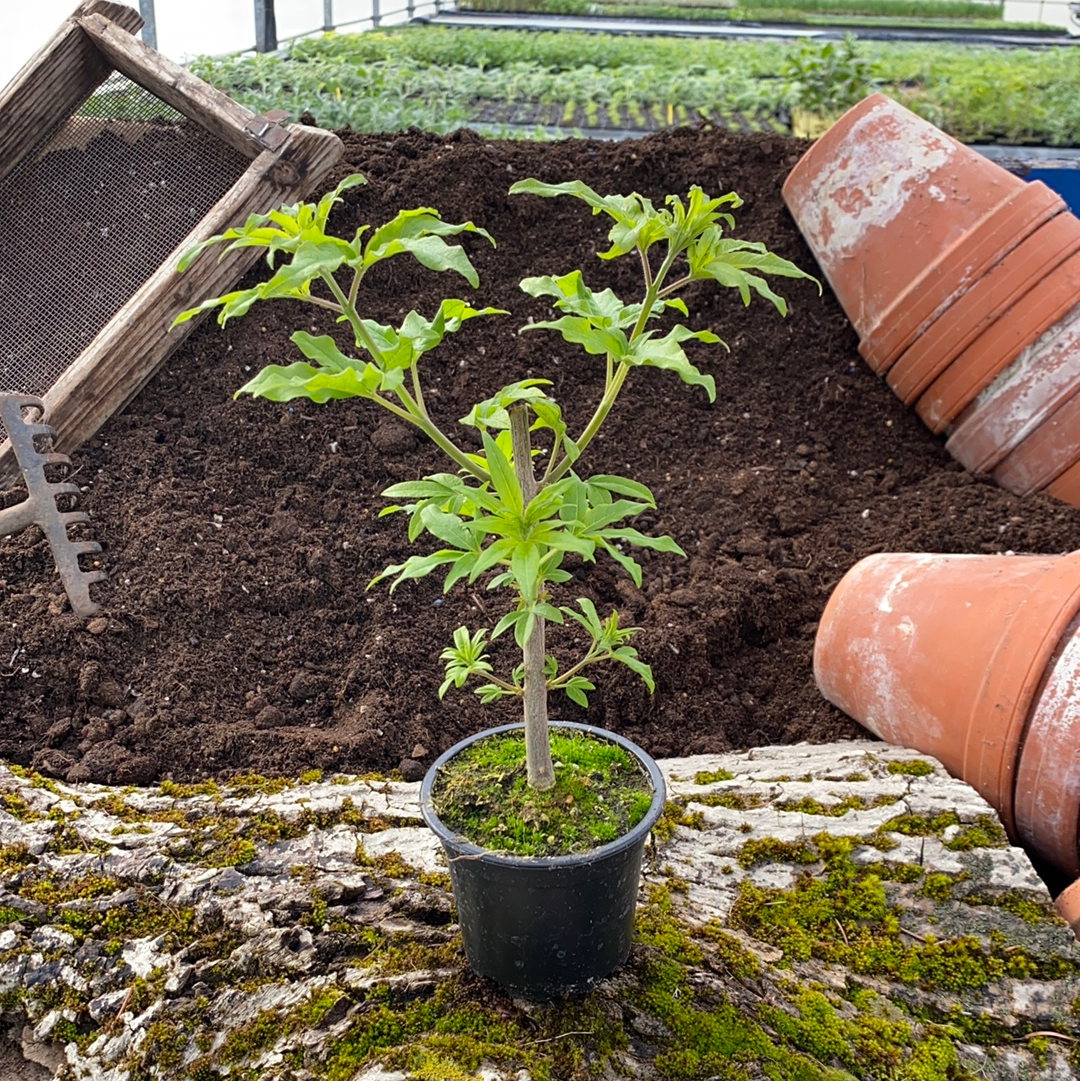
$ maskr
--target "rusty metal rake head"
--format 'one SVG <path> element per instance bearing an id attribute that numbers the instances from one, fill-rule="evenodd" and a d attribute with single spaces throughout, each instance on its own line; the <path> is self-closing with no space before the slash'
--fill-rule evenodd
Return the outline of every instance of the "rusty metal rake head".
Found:
<path id="1" fill-rule="evenodd" d="M 36 410 L 39 417 L 44 417 L 44 402 L 39 398 L 20 393 L 0 393 L 0 419 L 8 435 L 28 491 L 28 497 L 21 503 L 0 511 L 0 536 L 12 535 L 32 524 L 38 525 L 48 539 L 56 565 L 73 611 L 84 618 L 94 614 L 100 608 L 89 596 L 89 586 L 106 578 L 104 570 L 83 570 L 77 561 L 80 555 L 102 552 L 100 545 L 93 541 L 73 541 L 67 534 L 68 525 L 89 521 L 89 515 L 79 510 L 59 511 L 55 497 L 62 495 L 78 495 L 79 487 L 69 481 L 50 482 L 45 475 L 45 466 L 71 465 L 67 455 L 38 449 L 34 441 L 45 436 L 51 440 L 56 434 L 55 429 L 26 415 L 25 410 Z"/>

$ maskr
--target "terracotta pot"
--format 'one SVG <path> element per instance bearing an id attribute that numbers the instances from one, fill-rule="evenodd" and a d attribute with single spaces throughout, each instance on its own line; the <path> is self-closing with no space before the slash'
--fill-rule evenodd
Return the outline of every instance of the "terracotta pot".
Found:
<path id="1" fill-rule="evenodd" d="M 957 418 L 946 446 L 952 455 L 973 473 L 988 472 L 1019 446 L 1080 389 L 1080 306 L 1077 306 L 1045 334 L 1020 353 L 1009 367 L 977 396 Z"/>
<path id="2" fill-rule="evenodd" d="M 1060 916 L 1067 922 L 1075 935 L 1080 939 L 1080 880 L 1073 883 L 1057 896 L 1054 902 L 1055 908 Z"/>
<path id="3" fill-rule="evenodd" d="M 1005 257 L 1066 208 L 1062 198 L 1040 183 L 1029 184 L 881 94 L 875 93 L 844 114 L 801 159 L 785 182 L 782 196 L 862 341 L 861 352 L 875 371 L 884 372 L 920 336 Z"/>
<path id="4" fill-rule="evenodd" d="M 949 772 L 970 784 L 997 810 L 1010 836 L 1015 838 L 1014 797 L 1017 757 L 1032 705 L 1056 648 L 1080 607 L 1080 551 L 1064 556 L 878 554 L 860 561 L 841 580 L 827 604 L 817 631 L 813 669 L 819 688 L 828 699 L 881 738 L 937 757 Z"/>
<path id="5" fill-rule="evenodd" d="M 1046 491 L 1051 495 L 1065 502 L 1075 505 L 1080 506 L 1080 463 L 1075 463 L 1064 471 L 1061 475 L 1047 486 Z"/>
<path id="6" fill-rule="evenodd" d="M 1080 874 L 1080 851 L 1077 846 L 1080 833 L 1080 627 L 1074 619 L 1053 661 L 1033 707 L 1021 750 L 1015 785 L 1015 814 L 1018 838 L 1028 849 L 1034 851 L 1056 867 L 1074 876 Z"/>
<path id="7" fill-rule="evenodd" d="M 926 391 L 917 410 L 931 429 L 939 433 L 1018 353 L 1067 313 L 1075 303 L 1080 282 L 1080 259 L 1069 260 L 1080 248 L 1080 219 L 1064 212 L 1049 220 L 995 265 L 948 308 L 892 366 L 885 379 L 904 404 L 911 405 Z"/>

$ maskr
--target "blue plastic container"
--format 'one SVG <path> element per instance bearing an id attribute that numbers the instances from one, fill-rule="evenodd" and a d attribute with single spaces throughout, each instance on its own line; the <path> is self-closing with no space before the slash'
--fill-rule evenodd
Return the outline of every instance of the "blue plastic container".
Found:
<path id="1" fill-rule="evenodd" d="M 1028 147 L 1013 145 L 990 144 L 986 145 L 972 145 L 972 149 L 976 150 L 1010 171 L 1028 181 L 1040 180 L 1064 199 L 1070 211 L 1080 218 L 1080 148 L 1062 147 Z"/>
<path id="2" fill-rule="evenodd" d="M 1039 180 L 1062 196 L 1072 213 L 1080 218 L 1080 165 L 1063 165 L 1059 167 L 1045 167 L 1041 165 L 1021 173 L 1024 179 L 1030 181 Z"/>

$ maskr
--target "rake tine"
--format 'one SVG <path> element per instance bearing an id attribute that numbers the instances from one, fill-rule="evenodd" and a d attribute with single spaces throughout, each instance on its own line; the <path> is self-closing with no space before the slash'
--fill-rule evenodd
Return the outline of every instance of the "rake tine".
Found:
<path id="1" fill-rule="evenodd" d="M 102 547 L 97 541 L 69 541 L 71 547 L 76 556 L 87 554 L 98 554 L 102 552 Z"/>
<path id="2" fill-rule="evenodd" d="M 34 523 L 42 529 L 50 545 L 56 565 L 73 611 L 82 618 L 92 615 L 100 608 L 89 596 L 89 586 L 106 578 L 102 569 L 83 570 L 78 563 L 79 555 L 97 554 L 102 551 L 100 544 L 91 540 L 71 540 L 67 531 L 69 525 L 89 522 L 89 513 L 79 510 L 59 511 L 55 498 L 62 495 L 77 496 L 82 492 L 77 485 L 69 481 L 50 482 L 45 476 L 45 466 L 71 463 L 67 456 L 51 450 L 39 451 L 34 445 L 34 439 L 43 436 L 55 439 L 56 431 L 51 425 L 24 420 L 23 408 L 36 408 L 44 417 L 44 403 L 40 398 L 14 393 L 0 393 L 0 415 L 9 436 L 28 491 L 28 498 L 14 507 L 0 511 L 0 535 L 8 535 Z"/>

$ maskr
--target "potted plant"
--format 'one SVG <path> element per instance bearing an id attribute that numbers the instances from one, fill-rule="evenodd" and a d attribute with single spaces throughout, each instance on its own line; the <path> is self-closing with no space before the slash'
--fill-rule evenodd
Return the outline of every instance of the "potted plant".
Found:
<path id="1" fill-rule="evenodd" d="M 563 605 L 553 596 L 571 577 L 562 564 L 569 557 L 589 562 L 604 553 L 641 584 L 641 568 L 628 548 L 683 554 L 671 537 L 649 537 L 625 523 L 656 503 L 647 487 L 627 477 L 579 474 L 584 455 L 636 367 L 668 369 L 715 400 L 714 380 L 691 363 L 682 346 L 689 341 L 722 345 L 716 334 L 674 321 L 662 333 L 656 325 L 663 312 L 689 316 L 681 294 L 691 282 L 710 280 L 737 290 L 747 305 L 754 291 L 787 313 L 763 275 L 811 278 L 760 244 L 723 236 L 741 199 L 733 193 L 711 199 L 696 186 L 659 209 L 640 195 L 602 197 L 579 180 L 555 185 L 529 179 L 512 185 L 511 194 L 576 197 L 613 221 L 604 260 L 629 255 L 641 262 L 642 299 L 626 304 L 610 290 L 590 290 L 579 270 L 521 281 L 526 294 L 550 298 L 558 317 L 522 329 L 553 330 L 605 366 L 603 391 L 584 430 L 572 436 L 543 379 L 526 378 L 498 390 L 461 419 L 480 446 L 453 440 L 438 426 L 426 407 L 420 359 L 470 319 L 507 313 L 444 298 L 431 319 L 411 311 L 397 328 L 362 316 L 363 276 L 376 263 L 408 252 L 429 270 L 455 272 L 476 288 L 479 277 L 463 247 L 447 239 L 469 233 L 495 244 L 482 227 L 444 222 L 434 208 L 407 209 L 373 231 L 363 225 L 350 239 L 328 232 L 330 210 L 363 178 L 354 174 L 316 203 L 284 207 L 202 242 L 183 256 L 181 271 L 211 245 L 264 247 L 273 272 L 258 285 L 207 300 L 177 317 L 177 323 L 216 307 L 221 325 L 264 300 L 291 298 L 320 309 L 349 330 L 357 355 L 345 354 L 333 337 L 299 330 L 291 336 L 305 359 L 265 368 L 237 392 L 278 400 L 362 397 L 419 429 L 446 454 L 451 470 L 389 487 L 382 495 L 397 501 L 382 512 L 407 514 L 409 540 L 428 532 L 440 547 L 386 568 L 372 580 L 392 579 L 390 587 L 443 570 L 443 589 L 480 580 L 509 596 L 508 609 L 491 630 L 459 627 L 443 654 L 446 676 L 438 695 L 472 681 L 483 702 L 521 698 L 523 722 L 482 732 L 450 749 L 433 764 L 422 785 L 422 812 L 446 848 L 467 956 L 473 969 L 524 995 L 546 997 L 609 973 L 628 954 L 644 843 L 664 804 L 664 785 L 655 763 L 629 740 L 589 726 L 548 722 L 548 695 L 558 690 L 583 707 L 593 686 L 585 672 L 599 661 L 618 661 L 653 687 L 652 672 L 629 643 L 636 629 L 621 626 L 616 611 L 603 617 L 586 597 Z M 548 624 L 578 627 L 587 644 L 576 662 L 562 669 L 546 648 Z M 488 644 L 511 631 L 522 659 L 510 672 L 495 672 Z"/>

